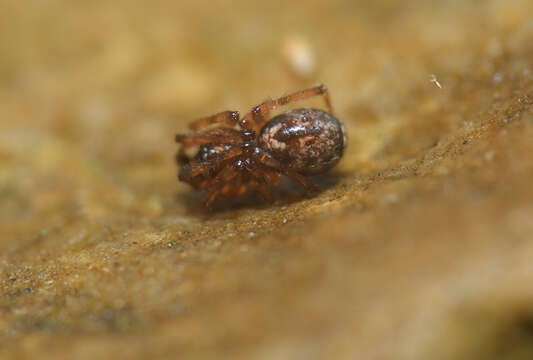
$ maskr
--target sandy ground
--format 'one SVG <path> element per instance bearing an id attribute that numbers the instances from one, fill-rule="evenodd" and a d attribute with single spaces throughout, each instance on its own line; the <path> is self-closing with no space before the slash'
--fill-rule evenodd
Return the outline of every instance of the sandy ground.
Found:
<path id="1" fill-rule="evenodd" d="M 2 1 L 0 15 L 0 359 L 9 359 L 453 359 L 532 359 L 533 355 L 533 5 L 532 1 L 373 1 L 231 1 Z M 310 197 L 290 181 L 275 189 L 275 202 L 267 205 L 251 196 L 207 211 L 202 205 L 203 195 L 176 180 L 174 135 L 192 119 L 226 109 L 245 111 L 263 100 L 319 83 L 328 84 L 337 115 L 346 125 L 350 144 L 340 165 L 329 174 L 313 179 L 322 192 Z M 298 106 L 323 106 L 318 98 Z"/>

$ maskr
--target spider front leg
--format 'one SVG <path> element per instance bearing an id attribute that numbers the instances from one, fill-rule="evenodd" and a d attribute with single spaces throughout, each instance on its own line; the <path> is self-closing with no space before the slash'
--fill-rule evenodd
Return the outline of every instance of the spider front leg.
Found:
<path id="1" fill-rule="evenodd" d="M 230 111 L 224 111 L 211 116 L 206 117 L 198 119 L 190 124 L 189 125 L 190 129 L 195 131 L 213 124 L 217 124 L 224 125 L 229 127 L 233 127 L 239 123 L 240 114 L 238 111 L 234 111 L 228 110 Z"/>
<path id="2" fill-rule="evenodd" d="M 333 108 L 332 108 L 328 90 L 326 86 L 322 84 L 322 85 L 315 87 L 302 90 L 274 100 L 268 100 L 253 108 L 251 112 L 245 115 L 240 121 L 240 123 L 246 122 L 247 123 L 251 123 L 253 128 L 258 132 L 262 126 L 266 121 L 266 115 L 271 111 L 281 106 L 294 102 L 300 101 L 311 97 L 320 95 L 323 96 L 326 106 L 330 114 L 333 114 Z"/>
<path id="3" fill-rule="evenodd" d="M 224 128 L 216 128 L 203 132 L 188 134 L 177 134 L 175 138 L 175 142 L 181 143 L 184 148 L 188 148 L 192 146 L 199 145 L 207 143 L 238 143 L 242 142 L 242 137 L 240 132 L 236 130 L 232 129 Z"/>

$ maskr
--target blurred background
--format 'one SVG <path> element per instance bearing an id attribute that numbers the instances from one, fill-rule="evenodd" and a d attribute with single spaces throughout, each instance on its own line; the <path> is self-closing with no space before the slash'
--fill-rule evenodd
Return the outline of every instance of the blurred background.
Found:
<path id="1" fill-rule="evenodd" d="M 532 220 L 531 193 L 533 116 L 533 3 L 525 0 L 365 1 L 122 1 L 0 0 L 0 358 L 98 358 L 419 359 L 529 359 L 533 357 Z M 277 189 L 272 206 L 253 200 L 209 212 L 202 208 L 202 196 L 176 179 L 174 134 L 185 131 L 188 121 L 223 110 L 246 111 L 262 101 L 323 83 L 329 87 L 335 112 L 348 130 L 349 148 L 334 173 L 315 180 L 323 191 L 311 199 L 292 187 Z M 296 106 L 322 106 L 320 99 L 312 99 Z"/>

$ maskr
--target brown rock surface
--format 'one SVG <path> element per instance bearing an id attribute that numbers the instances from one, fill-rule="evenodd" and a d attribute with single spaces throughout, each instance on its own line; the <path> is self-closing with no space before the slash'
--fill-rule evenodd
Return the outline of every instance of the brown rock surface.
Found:
<path id="1" fill-rule="evenodd" d="M 532 359 L 533 353 L 533 2 L 529 1 L 374 1 L 296 1 L 292 2 L 94 1 L 1 1 L 0 34 L 0 359 L 142 359 L 165 358 L 276 359 Z M 337 114 L 347 127 L 350 143 L 345 157 L 333 173 L 315 180 L 324 191 L 311 198 L 289 183 L 276 190 L 276 202 L 269 206 L 250 198 L 207 212 L 201 207 L 201 195 L 176 180 L 174 133 L 184 130 L 189 120 L 225 109 L 245 110 L 262 100 L 322 82 L 329 86 Z"/>

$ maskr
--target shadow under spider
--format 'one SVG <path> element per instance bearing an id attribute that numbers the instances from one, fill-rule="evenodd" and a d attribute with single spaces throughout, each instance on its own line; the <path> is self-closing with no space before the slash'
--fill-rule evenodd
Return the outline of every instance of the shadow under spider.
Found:
<path id="1" fill-rule="evenodd" d="M 273 201 L 269 202 L 265 200 L 258 194 L 252 191 L 244 195 L 234 198 L 221 199 L 212 204 L 209 208 L 204 206 L 204 201 L 205 193 L 191 188 L 186 192 L 176 196 L 176 201 L 182 202 L 185 206 L 188 213 L 195 216 L 204 217 L 219 214 L 229 213 L 239 209 L 265 209 L 276 206 L 281 206 L 294 204 L 306 199 L 311 199 L 318 196 L 323 192 L 339 184 L 345 178 L 347 174 L 337 171 L 329 173 L 313 176 L 309 178 L 312 183 L 316 185 L 319 189 L 316 193 L 307 193 L 305 189 L 299 184 L 287 178 L 283 178 L 280 184 L 271 187 Z"/>

